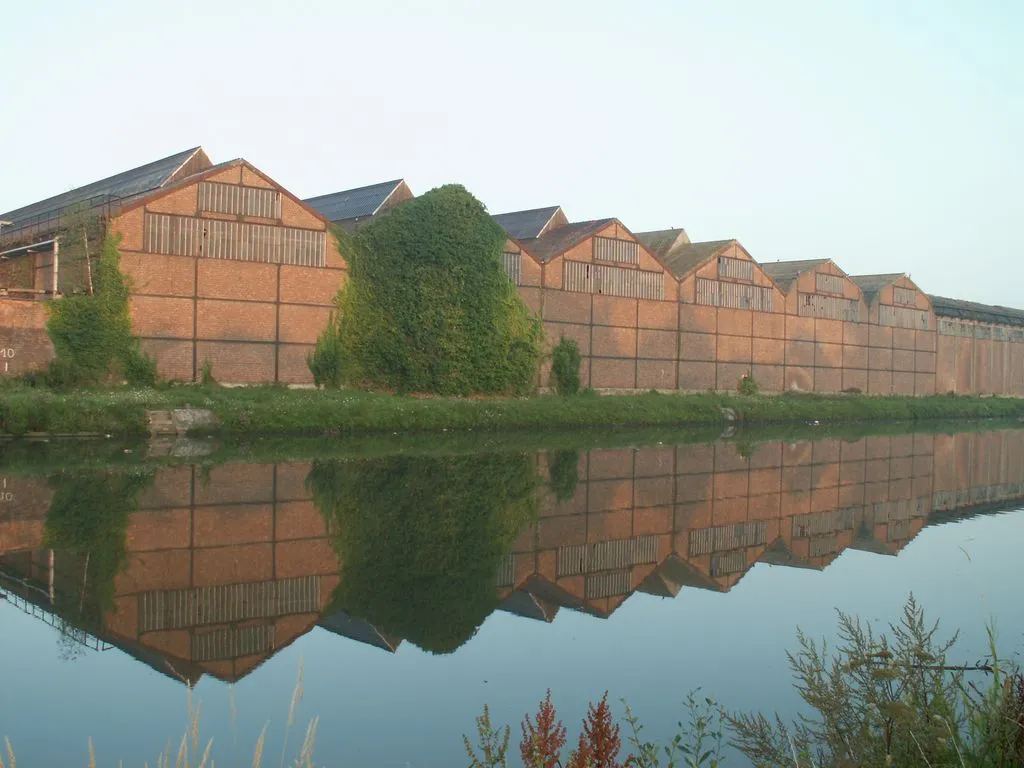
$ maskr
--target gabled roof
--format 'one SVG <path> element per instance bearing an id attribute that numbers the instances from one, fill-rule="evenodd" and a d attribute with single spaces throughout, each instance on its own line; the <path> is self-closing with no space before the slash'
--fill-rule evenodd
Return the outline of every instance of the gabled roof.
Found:
<path id="1" fill-rule="evenodd" d="M 371 216 L 377 213 L 386 202 L 404 182 L 403 178 L 305 199 L 303 202 L 315 209 L 330 221 L 335 222 Z"/>
<path id="2" fill-rule="evenodd" d="M 997 305 L 990 305 L 938 296 L 929 295 L 936 315 L 964 319 L 974 320 L 980 322 L 1020 326 L 1024 326 L 1024 311 Z"/>
<path id="3" fill-rule="evenodd" d="M 666 230 L 636 233 L 636 237 L 666 266 L 677 279 L 681 279 L 695 269 L 701 266 L 727 247 L 737 242 L 732 239 L 691 243 L 684 230 L 678 229 Z"/>
<path id="4" fill-rule="evenodd" d="M 805 260 L 766 262 L 758 263 L 762 270 L 785 292 L 789 291 L 794 281 L 802 274 L 830 261 L 829 259 L 813 259 Z"/>
<path id="5" fill-rule="evenodd" d="M 1 214 L 0 219 L 12 222 L 12 230 L 35 222 L 54 217 L 73 206 L 84 203 L 91 207 L 105 202 L 133 197 L 158 189 L 176 179 L 179 170 L 192 165 L 191 171 L 202 170 L 212 165 L 200 146 L 189 149 L 23 207 Z"/>
<path id="6" fill-rule="evenodd" d="M 905 277 L 904 273 L 891 273 L 887 274 L 863 275 L 856 276 L 852 275 L 849 277 L 860 286 L 866 300 L 872 302 L 880 291 L 884 288 L 890 285 L 900 278 Z"/>
<path id="7" fill-rule="evenodd" d="M 522 244 L 533 256 L 543 263 L 549 262 L 585 239 L 615 222 L 613 218 L 571 223 L 546 233 L 537 238 L 523 239 Z"/>
<path id="8" fill-rule="evenodd" d="M 548 207 L 492 215 L 492 217 L 506 232 L 509 236 L 517 240 L 537 238 L 542 235 L 557 216 L 561 213 L 564 219 L 564 215 L 560 206 L 552 206 Z"/>

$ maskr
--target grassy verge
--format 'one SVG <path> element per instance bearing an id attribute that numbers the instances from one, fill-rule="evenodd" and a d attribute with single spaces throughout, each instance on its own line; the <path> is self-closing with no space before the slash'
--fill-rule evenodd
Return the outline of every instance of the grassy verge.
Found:
<path id="1" fill-rule="evenodd" d="M 710 393 L 556 397 L 552 396 L 516 399 L 419 398 L 347 391 L 290 390 L 276 386 L 233 389 L 213 387 L 175 387 L 146 390 L 88 390 L 65 393 L 10 385 L 0 391 L 0 435 L 103 433 L 138 436 L 147 432 L 145 410 L 191 406 L 210 409 L 220 418 L 220 434 L 301 435 L 382 432 L 438 432 L 443 431 L 706 425 L 719 426 L 733 420 L 746 424 L 809 422 L 833 423 L 879 421 L 912 422 L 939 419 L 1024 418 L 1024 399 L 938 396 L 928 397 L 793 394 L 748 396 Z"/>

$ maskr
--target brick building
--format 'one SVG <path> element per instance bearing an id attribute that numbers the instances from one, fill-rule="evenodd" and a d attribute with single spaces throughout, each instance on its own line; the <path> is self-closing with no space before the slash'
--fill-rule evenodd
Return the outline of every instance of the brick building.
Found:
<path id="1" fill-rule="evenodd" d="M 663 264 L 621 222 L 614 218 L 570 223 L 559 207 L 501 214 L 494 217 L 510 237 L 505 252 L 506 268 L 516 282 L 526 305 L 540 315 L 550 343 L 564 336 L 577 342 L 582 357 L 581 385 L 603 390 L 676 389 L 676 327 L 677 282 Z M 547 375 L 542 371 L 541 382 L 547 382 Z"/>
<path id="2" fill-rule="evenodd" d="M 736 239 L 693 243 L 682 228 L 634 234 L 616 218 L 572 223 L 559 206 L 494 215 L 507 237 L 501 261 L 525 302 L 542 320 L 550 345 L 564 336 L 577 341 L 582 357 L 581 383 L 601 391 L 736 389 L 743 376 L 752 375 L 763 392 L 800 391 L 920 395 L 937 393 L 1024 395 L 1024 311 L 928 296 L 904 274 L 851 276 L 829 259 L 758 263 Z M 45 327 L 45 300 L 83 289 L 84 266 L 68 256 L 80 243 L 65 230 L 75 215 L 96 216 L 122 237 L 123 269 L 132 281 L 132 327 L 163 378 L 195 381 L 208 362 L 216 379 L 226 383 L 311 383 L 305 359 L 330 315 L 333 299 L 345 276 L 345 263 L 328 229 L 332 225 L 351 232 L 414 195 L 402 178 L 300 200 L 243 159 L 214 166 L 201 148 L 193 148 L 0 216 L 0 373 L 11 375 L 43 367 L 53 355 Z M 548 386 L 548 370 L 540 371 L 539 385 Z"/>
<path id="3" fill-rule="evenodd" d="M 156 358 L 160 377 L 194 381 L 207 362 L 216 380 L 234 383 L 280 382 L 300 384 L 312 381 L 305 360 L 330 313 L 333 299 L 343 280 L 345 265 L 328 230 L 328 220 L 243 159 L 213 165 L 201 148 L 195 148 L 0 216 L 9 223 L 0 240 L 1 258 L 11 265 L 0 277 L 7 280 L 7 295 L 0 299 L 0 319 L 19 318 L 3 326 L 9 374 L 40 366 L 53 354 L 43 328 L 45 315 L 37 301 L 77 290 L 61 278 L 69 271 L 61 256 L 61 230 L 75 210 L 102 220 L 108 230 L 121 236 L 122 270 L 130 280 L 132 324 L 143 350 Z M 27 274 L 35 275 L 32 285 L 13 283 Z"/>

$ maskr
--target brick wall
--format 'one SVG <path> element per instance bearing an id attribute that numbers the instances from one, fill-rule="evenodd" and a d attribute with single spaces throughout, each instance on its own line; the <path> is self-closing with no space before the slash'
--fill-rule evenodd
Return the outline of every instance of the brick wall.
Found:
<path id="1" fill-rule="evenodd" d="M 41 370 L 46 367 L 54 355 L 53 347 L 45 328 L 47 315 L 44 301 L 40 301 L 0 298 L 0 375 L 15 376 L 28 372 Z"/>
<path id="2" fill-rule="evenodd" d="M 1024 331 L 1021 327 L 992 324 L 957 318 L 939 317 L 935 359 L 936 371 L 935 389 L 940 393 L 952 392 L 959 394 L 990 394 L 1024 396 Z"/>

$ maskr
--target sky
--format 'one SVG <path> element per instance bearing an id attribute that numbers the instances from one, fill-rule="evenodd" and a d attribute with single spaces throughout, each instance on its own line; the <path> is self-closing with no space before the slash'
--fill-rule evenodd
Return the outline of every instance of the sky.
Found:
<path id="1" fill-rule="evenodd" d="M 1017 0 L 719 0 L 586 0 L 287 2 L 217 0 L 174 2 L 36 0 L 7 4 L 2 13 L 5 41 L 0 53 L 0 211 L 8 210 L 200 144 L 216 163 L 242 156 L 301 198 L 401 177 L 419 194 L 446 182 L 461 182 L 495 213 L 560 204 L 572 221 L 616 216 L 634 231 L 684 226 L 694 241 L 736 237 L 759 262 L 829 257 L 850 274 L 905 271 L 926 292 L 1019 307 L 1020 247 L 1014 236 L 1024 216 L 1024 6 Z"/>

